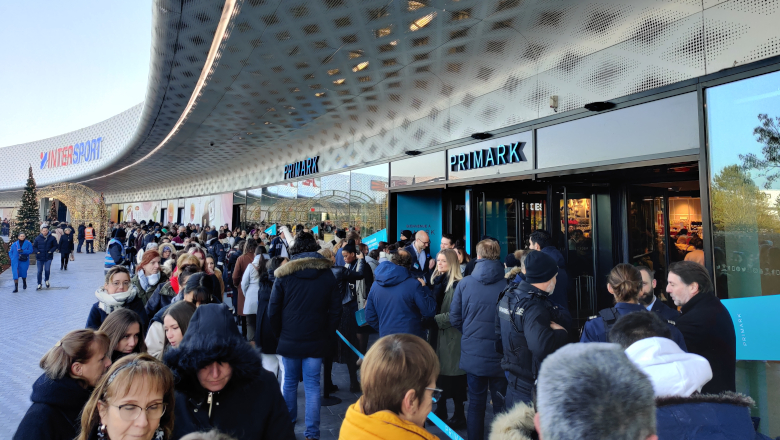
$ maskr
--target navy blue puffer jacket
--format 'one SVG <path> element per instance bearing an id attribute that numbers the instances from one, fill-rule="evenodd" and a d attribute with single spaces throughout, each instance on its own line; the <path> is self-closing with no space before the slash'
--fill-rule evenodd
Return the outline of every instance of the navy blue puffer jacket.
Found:
<path id="1" fill-rule="evenodd" d="M 83 388 L 80 383 L 69 376 L 56 380 L 50 379 L 43 373 L 33 385 L 31 398 L 32 404 L 19 425 L 13 439 L 18 440 L 29 439 L 52 440 L 71 440 L 75 438 L 80 429 L 80 419 L 79 414 L 90 397 L 92 389 Z"/>
<path id="2" fill-rule="evenodd" d="M 749 408 L 754 405 L 753 399 L 729 391 L 719 395 L 709 394 L 695 394 L 689 397 L 662 397 L 656 399 L 657 433 L 659 440 L 685 439 L 690 440 L 729 440 L 736 439 L 753 440 L 770 440 L 767 436 L 756 432 L 750 414 Z"/>
<path id="3" fill-rule="evenodd" d="M 378 265 L 375 274 L 375 281 L 369 293 L 365 310 L 367 322 L 380 333 L 380 338 L 389 334 L 406 333 L 426 338 L 423 326 L 423 318 L 431 318 L 435 316 L 436 308 L 436 302 L 430 290 L 419 282 L 408 269 L 385 260 Z"/>
<path id="4" fill-rule="evenodd" d="M 501 337 L 495 333 L 496 306 L 499 294 L 506 286 L 503 264 L 497 260 L 484 260 L 478 260 L 472 273 L 459 282 L 455 290 L 450 311 L 450 323 L 462 332 L 460 368 L 471 374 L 478 376 L 503 377 L 504 373 L 500 363 L 503 356 L 495 351 L 496 343 Z"/>

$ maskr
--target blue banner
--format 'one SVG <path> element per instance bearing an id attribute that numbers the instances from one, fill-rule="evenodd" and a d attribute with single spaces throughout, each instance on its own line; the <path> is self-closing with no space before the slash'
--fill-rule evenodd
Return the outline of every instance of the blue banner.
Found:
<path id="1" fill-rule="evenodd" d="M 723 305 L 728 309 L 732 319 L 736 334 L 736 360 L 780 361 L 780 346 L 777 342 L 780 337 L 780 330 L 777 325 L 777 310 L 780 310 L 780 295 L 741 298 L 722 300 Z"/>
<path id="2" fill-rule="evenodd" d="M 442 203 L 441 190 L 429 190 L 405 193 L 399 193 L 397 196 L 397 228 L 398 232 L 409 229 L 414 233 L 418 231 L 423 230 L 428 233 L 430 241 L 430 254 L 434 259 L 440 250 L 440 243 L 442 231 Z"/>
<path id="3" fill-rule="evenodd" d="M 277 228 L 276 224 L 274 224 L 263 232 L 267 233 L 265 234 L 273 235 L 277 235 Z"/>
<path id="4" fill-rule="evenodd" d="M 382 241 L 386 242 L 388 241 L 387 232 L 386 228 L 379 231 L 361 240 L 362 243 L 367 245 L 369 250 L 370 251 L 378 248 L 378 244 Z"/>
<path id="5" fill-rule="evenodd" d="M 319 226 L 314 226 L 311 230 L 314 235 L 317 236 L 315 235 L 319 234 Z"/>

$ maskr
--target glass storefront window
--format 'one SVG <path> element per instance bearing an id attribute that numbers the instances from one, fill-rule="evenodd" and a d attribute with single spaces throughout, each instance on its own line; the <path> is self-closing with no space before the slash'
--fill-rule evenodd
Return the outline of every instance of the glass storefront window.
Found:
<path id="1" fill-rule="evenodd" d="M 391 179 L 390 186 L 395 187 L 427 183 L 443 182 L 446 178 L 446 152 L 443 151 L 435 153 L 413 157 L 392 162 L 391 165 Z"/>
<path id="2" fill-rule="evenodd" d="M 738 304 L 753 304 L 757 306 L 745 325 L 751 325 L 750 319 L 756 320 L 768 298 L 761 297 L 780 294 L 780 171 L 780 75 L 780 71 L 710 88 L 706 91 L 715 277 L 717 295 L 722 298 L 753 298 Z M 761 417 L 760 431 L 766 434 L 780 432 L 780 369 L 777 362 L 742 361 L 737 361 L 737 391 L 748 394 L 758 403 L 751 415 Z M 770 352 L 775 344 L 774 335 L 755 332 L 747 335 L 742 334 L 738 328 L 737 356 L 740 360 L 740 351 Z M 760 355 L 749 359 L 768 361 L 772 356 L 757 359 Z M 777 328 L 771 322 L 766 328 Z"/>
<path id="3" fill-rule="evenodd" d="M 352 171 L 350 179 L 350 224 L 358 229 L 363 237 L 367 237 L 387 227 L 389 172 L 388 164 L 382 164 Z"/>

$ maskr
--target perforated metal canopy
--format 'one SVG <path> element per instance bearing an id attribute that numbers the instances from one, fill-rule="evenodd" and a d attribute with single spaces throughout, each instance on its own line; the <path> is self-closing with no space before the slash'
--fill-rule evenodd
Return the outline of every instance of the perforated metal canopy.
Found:
<path id="1" fill-rule="evenodd" d="M 155 1 L 152 59 L 148 91 L 134 136 L 112 164 L 81 179 L 112 202 L 164 199 L 250 188 L 281 181 L 284 164 L 317 155 L 322 172 L 395 158 L 410 149 L 419 150 L 552 114 L 548 98 L 559 95 L 559 112 L 580 108 L 587 102 L 606 100 L 684 80 L 780 53 L 780 0 L 630 0 L 414 0 L 410 1 L 336 0 L 238 0 L 204 87 L 177 133 L 148 159 L 108 177 L 93 179 L 116 171 L 145 157 L 163 141 L 183 112 L 202 72 L 226 2 L 203 0 Z"/>

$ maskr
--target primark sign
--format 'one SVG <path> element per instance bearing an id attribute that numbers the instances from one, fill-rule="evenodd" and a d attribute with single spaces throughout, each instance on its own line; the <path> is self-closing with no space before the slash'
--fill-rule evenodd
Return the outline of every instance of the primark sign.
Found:
<path id="1" fill-rule="evenodd" d="M 318 164 L 319 156 L 314 156 L 316 157 L 309 158 L 289 164 L 284 167 L 284 179 L 290 179 L 317 173 L 319 172 Z"/>
<path id="2" fill-rule="evenodd" d="M 449 159 L 450 172 L 464 171 L 523 162 L 527 162 L 527 158 L 524 152 L 525 142 L 512 142 L 469 151 L 459 152 L 451 152 Z"/>

